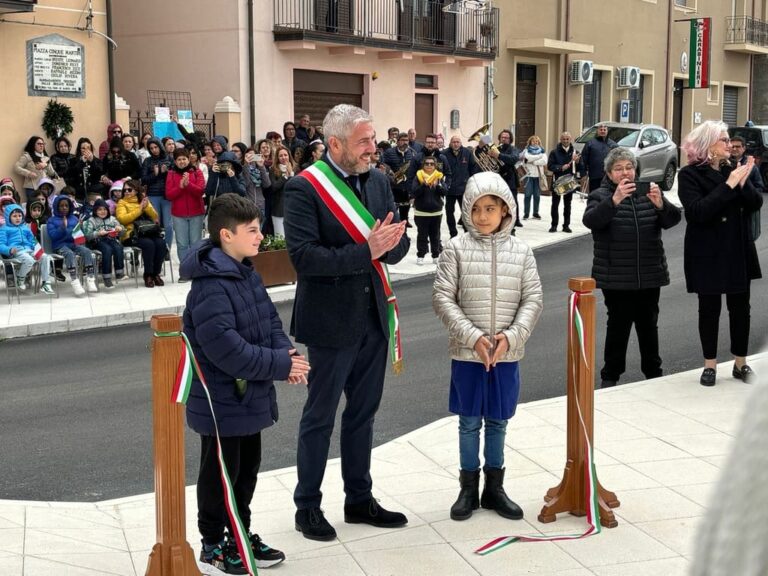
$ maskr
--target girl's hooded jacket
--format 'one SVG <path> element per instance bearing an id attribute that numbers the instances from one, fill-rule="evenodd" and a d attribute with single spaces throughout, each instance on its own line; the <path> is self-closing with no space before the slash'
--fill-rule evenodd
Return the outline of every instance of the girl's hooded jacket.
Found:
<path id="1" fill-rule="evenodd" d="M 174 166 L 168 173 L 166 183 L 166 197 L 171 203 L 171 215 L 180 218 L 189 218 L 205 214 L 204 196 L 205 186 L 204 176 L 200 170 L 191 166 L 182 171 Z M 185 173 L 189 175 L 187 186 L 181 188 L 181 182 Z"/>
<path id="2" fill-rule="evenodd" d="M 509 348 L 501 362 L 519 361 L 524 355 L 524 347 L 541 313 L 543 305 L 542 289 L 532 249 L 525 243 L 511 234 L 515 217 L 515 199 L 501 176 L 490 171 L 473 175 L 467 183 L 462 208 L 462 218 L 468 232 L 453 238 L 446 244 L 439 261 L 433 289 L 433 309 L 449 331 L 449 353 L 455 360 L 482 362 L 473 347 L 480 337 L 504 333 L 509 343 Z M 499 231 L 491 235 L 479 233 L 472 222 L 472 205 L 482 196 L 491 194 L 499 197 L 508 205 L 508 214 L 503 218 Z"/>

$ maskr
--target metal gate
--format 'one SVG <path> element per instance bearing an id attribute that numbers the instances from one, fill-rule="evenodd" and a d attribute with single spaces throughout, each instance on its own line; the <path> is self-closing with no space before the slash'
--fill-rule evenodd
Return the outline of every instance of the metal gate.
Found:
<path id="1" fill-rule="evenodd" d="M 723 107 L 722 120 L 731 127 L 736 127 L 738 120 L 738 88 L 736 87 L 724 85 L 723 100 Z"/>

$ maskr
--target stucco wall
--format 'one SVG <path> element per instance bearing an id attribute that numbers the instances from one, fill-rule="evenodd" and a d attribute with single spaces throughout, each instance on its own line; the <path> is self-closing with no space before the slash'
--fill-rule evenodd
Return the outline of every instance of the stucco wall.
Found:
<path id="1" fill-rule="evenodd" d="M 33 38 L 53 34 L 58 34 L 84 45 L 85 57 L 85 99 L 59 97 L 59 101 L 71 107 L 75 118 L 74 132 L 67 136 L 73 141 L 82 136 L 90 137 L 97 146 L 105 138 L 105 128 L 109 121 L 109 112 L 106 40 L 96 35 L 89 39 L 86 32 L 62 28 L 0 22 L 0 111 L 0 125 L 3 137 L 3 144 L 0 148 L 0 177 L 12 176 L 18 188 L 24 182 L 22 178 L 13 173 L 13 166 L 20 156 L 27 141 L 33 135 L 44 136 L 41 124 L 43 112 L 50 97 L 27 96 L 26 42 Z M 56 26 L 82 26 L 85 22 L 85 16 L 81 11 L 84 3 L 80 0 L 40 0 L 36 10 L 29 14 L 5 14 L 3 19 L 15 22 L 46 24 Z M 94 29 L 105 32 L 104 0 L 94 0 Z M 52 142 L 48 141 L 45 148 L 50 155 L 54 152 Z"/>

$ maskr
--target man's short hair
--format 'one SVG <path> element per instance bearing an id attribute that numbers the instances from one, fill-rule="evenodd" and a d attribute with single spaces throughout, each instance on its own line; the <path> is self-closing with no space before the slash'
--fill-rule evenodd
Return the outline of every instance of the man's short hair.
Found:
<path id="1" fill-rule="evenodd" d="M 257 218 L 261 223 L 262 217 L 261 212 L 254 202 L 237 194 L 228 193 L 218 197 L 211 203 L 208 218 L 208 226 L 211 241 L 216 247 L 221 247 L 221 241 L 220 234 L 222 230 L 227 229 L 234 233 L 238 225 L 250 223 Z"/>
<path id="2" fill-rule="evenodd" d="M 507 134 L 509 135 L 511 144 L 513 141 L 514 143 L 514 137 L 511 131 L 511 130 L 506 129 L 502 129 L 498 134 L 497 138 L 500 140 L 502 135 L 506 133 Z"/>
<path id="3" fill-rule="evenodd" d="M 430 133 L 425 136 L 425 140 L 428 139 L 433 139 L 437 140 L 436 134 Z"/>
<path id="4" fill-rule="evenodd" d="M 326 139 L 333 137 L 343 141 L 349 136 L 359 124 L 369 124 L 373 122 L 373 117 L 366 111 L 361 108 L 348 104 L 338 104 L 331 109 L 326 115 L 323 122 L 322 131 Z"/>
<path id="5" fill-rule="evenodd" d="M 743 147 L 746 147 L 746 142 L 744 138 L 740 136 L 734 136 L 730 138 L 730 143 L 732 144 L 735 142 L 740 142 Z"/>
<path id="6" fill-rule="evenodd" d="M 405 138 L 407 139 L 408 138 L 408 134 L 405 132 L 399 132 L 397 138 L 399 140 Z"/>

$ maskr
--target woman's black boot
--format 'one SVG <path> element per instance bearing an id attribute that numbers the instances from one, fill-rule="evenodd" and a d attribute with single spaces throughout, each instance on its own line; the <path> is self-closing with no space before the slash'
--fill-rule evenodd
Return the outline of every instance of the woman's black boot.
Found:
<path id="1" fill-rule="evenodd" d="M 468 519 L 472 516 L 472 511 L 479 508 L 479 478 L 480 474 L 479 470 L 475 471 L 470 471 L 460 470 L 460 493 L 456 501 L 451 508 L 450 513 L 451 519 L 459 521 Z"/>
<path id="2" fill-rule="evenodd" d="M 483 508 L 487 509 L 494 510 L 502 517 L 515 520 L 523 518 L 523 511 L 518 505 L 507 497 L 503 487 L 505 469 L 501 468 L 497 469 L 493 468 L 484 468 L 485 480 L 485 484 L 480 503 Z"/>

